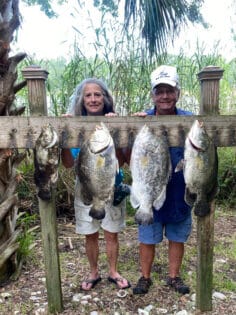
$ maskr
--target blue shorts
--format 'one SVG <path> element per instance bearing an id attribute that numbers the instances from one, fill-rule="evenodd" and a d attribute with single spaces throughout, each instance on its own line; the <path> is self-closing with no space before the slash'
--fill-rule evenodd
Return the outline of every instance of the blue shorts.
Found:
<path id="1" fill-rule="evenodd" d="M 163 233 L 167 239 L 175 242 L 179 242 L 183 243 L 186 242 L 191 232 L 192 224 L 192 220 L 191 213 L 186 219 L 177 223 L 168 223 L 162 224 L 164 223 L 154 221 L 154 223 L 150 225 L 139 225 L 138 230 L 138 234 L 139 242 L 146 244 L 156 244 L 160 243 L 163 239 Z"/>

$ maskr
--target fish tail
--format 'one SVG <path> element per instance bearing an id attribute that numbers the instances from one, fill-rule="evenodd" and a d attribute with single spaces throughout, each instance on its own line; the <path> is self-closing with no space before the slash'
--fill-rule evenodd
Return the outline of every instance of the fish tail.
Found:
<path id="1" fill-rule="evenodd" d="M 104 219 L 105 215 L 105 210 L 103 209 L 98 209 L 100 210 L 93 208 L 95 207 L 92 207 L 89 212 L 89 215 L 93 218 L 99 220 L 100 220 Z"/>
<path id="2" fill-rule="evenodd" d="M 152 211 L 150 212 L 145 212 L 140 209 L 140 210 L 137 211 L 135 215 L 135 221 L 137 224 L 144 225 L 149 225 L 153 223 L 153 215 Z"/>

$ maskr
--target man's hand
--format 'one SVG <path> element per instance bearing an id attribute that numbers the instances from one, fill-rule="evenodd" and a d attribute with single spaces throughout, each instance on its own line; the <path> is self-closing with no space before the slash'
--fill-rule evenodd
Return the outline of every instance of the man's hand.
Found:
<path id="1" fill-rule="evenodd" d="M 137 112 L 133 114 L 132 115 L 132 116 L 145 117 L 147 116 L 147 113 L 145 112 Z"/>

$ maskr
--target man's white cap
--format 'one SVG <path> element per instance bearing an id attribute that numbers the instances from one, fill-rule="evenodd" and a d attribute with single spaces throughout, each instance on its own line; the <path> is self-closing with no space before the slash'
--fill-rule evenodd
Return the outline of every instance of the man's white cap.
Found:
<path id="1" fill-rule="evenodd" d="M 179 82 L 179 77 L 177 73 L 177 69 L 176 68 L 172 66 L 163 65 L 159 67 L 151 73 L 151 85 L 153 90 L 157 85 L 162 84 L 167 84 L 173 87 L 180 89 Z"/>

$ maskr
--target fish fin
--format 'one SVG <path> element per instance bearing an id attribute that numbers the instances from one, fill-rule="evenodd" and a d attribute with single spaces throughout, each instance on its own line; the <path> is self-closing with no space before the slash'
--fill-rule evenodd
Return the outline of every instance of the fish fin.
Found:
<path id="1" fill-rule="evenodd" d="M 166 198 L 166 186 L 164 186 L 162 191 L 158 197 L 158 198 L 155 199 L 153 203 L 153 207 L 157 210 L 159 210 L 162 206 Z"/>
<path id="2" fill-rule="evenodd" d="M 92 204 L 92 200 L 93 200 L 91 195 L 92 194 L 88 193 L 88 190 L 83 188 L 82 186 L 80 190 L 78 193 L 80 198 L 85 205 L 90 205 Z"/>
<path id="3" fill-rule="evenodd" d="M 57 144 L 58 142 L 58 136 L 55 130 L 52 128 L 53 130 L 52 129 L 53 135 L 53 137 L 50 144 L 47 146 L 46 145 L 46 149 L 50 148 Z"/>
<path id="4" fill-rule="evenodd" d="M 175 173 L 183 170 L 184 169 L 184 165 L 185 163 L 184 159 L 181 159 L 177 164 L 174 171 Z"/>
<path id="5" fill-rule="evenodd" d="M 142 209 L 140 209 L 136 212 L 135 217 L 135 221 L 137 224 L 144 225 L 149 225 L 153 223 L 153 212 L 151 211 L 147 212 L 142 211 Z"/>
<path id="6" fill-rule="evenodd" d="M 190 206 L 194 206 L 193 205 L 196 200 L 197 196 L 195 193 L 191 193 L 187 187 L 186 186 L 184 198 L 186 203 Z"/>
<path id="7" fill-rule="evenodd" d="M 116 169 L 116 174 L 119 174 L 120 170 L 119 166 L 119 162 L 117 158 Z"/>
<path id="8" fill-rule="evenodd" d="M 137 197 L 132 193 L 132 189 L 131 188 L 130 201 L 130 202 L 133 208 L 135 209 L 139 208 L 140 204 L 140 203 Z"/>

